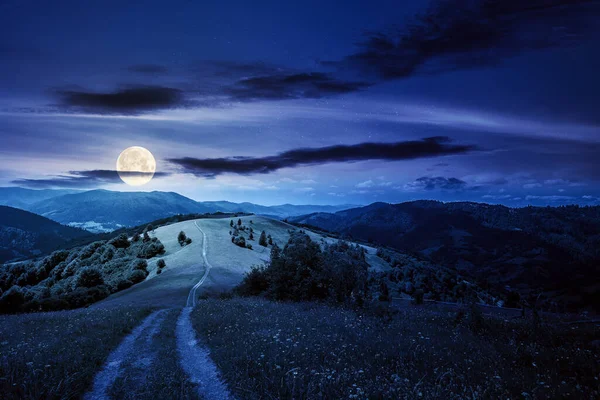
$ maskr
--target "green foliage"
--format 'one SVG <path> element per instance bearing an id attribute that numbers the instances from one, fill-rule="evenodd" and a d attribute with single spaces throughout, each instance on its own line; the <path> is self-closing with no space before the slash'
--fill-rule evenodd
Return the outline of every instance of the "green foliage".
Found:
<path id="1" fill-rule="evenodd" d="M 164 253 L 164 247 L 157 238 L 150 238 L 146 241 L 129 242 L 124 234 L 107 241 L 98 241 L 82 247 L 58 251 L 38 260 L 7 265 L 0 269 L 0 302 L 3 297 L 5 307 L 0 307 L 0 312 L 60 310 L 85 306 L 142 280 L 148 275 L 146 259 Z M 18 290 L 23 296 L 23 301 L 19 300 Z M 8 291 L 16 285 L 15 289 Z M 134 274 L 131 280 L 130 274 Z M 17 308 L 14 304 L 20 304 Z"/>
<path id="2" fill-rule="evenodd" d="M 423 289 L 416 289 L 413 294 L 413 296 L 415 304 L 423 304 L 424 302 L 424 293 Z"/>
<path id="3" fill-rule="evenodd" d="M 237 237 L 232 237 L 232 242 L 238 246 L 241 247 L 246 248 L 247 244 L 245 239 L 243 236 L 239 236 Z"/>
<path id="4" fill-rule="evenodd" d="M 138 259 L 133 262 L 132 269 L 135 270 L 139 270 L 147 272 L 147 261 L 143 259 Z"/>
<path id="5" fill-rule="evenodd" d="M 90 288 L 104 284 L 104 280 L 101 273 L 97 270 L 89 267 L 81 270 L 77 276 L 76 285 L 78 287 Z"/>
<path id="6" fill-rule="evenodd" d="M 147 271 L 139 270 L 140 269 L 132 271 L 128 278 L 128 280 L 132 282 L 134 284 L 144 281 L 148 274 Z"/>
<path id="7" fill-rule="evenodd" d="M 240 295 L 255 295 L 260 293 L 271 299 L 300 301 L 313 300 L 328 300 L 336 302 L 359 302 L 363 300 L 366 292 L 366 281 L 368 266 L 364 259 L 364 254 L 355 248 L 342 243 L 329 246 L 322 251 L 318 244 L 312 241 L 307 234 L 299 232 L 293 232 L 282 253 L 276 245 L 271 249 L 271 262 L 263 268 L 253 268 L 236 290 Z"/>
<path id="8" fill-rule="evenodd" d="M 165 267 L 166 267 L 166 263 L 165 263 L 164 259 L 159 259 L 157 262 L 157 268 L 161 269 Z"/>
<path id="9" fill-rule="evenodd" d="M 263 231 L 262 232 L 259 239 L 259 245 L 266 247 L 267 247 L 268 244 L 267 239 L 266 233 L 267 232 Z"/>
<path id="10" fill-rule="evenodd" d="M 5 313 L 11 313 L 20 312 L 21 308 L 25 302 L 25 295 L 24 291 L 21 287 L 17 286 L 12 286 L 8 291 L 4 293 L 0 299 L 0 312 Z"/>
<path id="11" fill-rule="evenodd" d="M 122 234 L 121 234 L 117 237 L 109 241 L 109 244 L 113 245 L 116 248 L 127 248 L 131 245 L 126 234 L 124 233 Z"/>
<path id="12" fill-rule="evenodd" d="M 186 232 L 180 231 L 177 238 L 179 244 L 183 247 L 186 243 L 187 237 L 185 233 Z"/>

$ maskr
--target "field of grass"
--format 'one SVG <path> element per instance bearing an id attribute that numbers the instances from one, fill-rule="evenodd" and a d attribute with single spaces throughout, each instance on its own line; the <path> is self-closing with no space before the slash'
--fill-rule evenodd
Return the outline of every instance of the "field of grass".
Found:
<path id="1" fill-rule="evenodd" d="M 234 394 L 241 399 L 309 398 L 406 399 L 429 398 L 455 399 L 506 398 L 558 398 L 595 399 L 600 396 L 599 383 L 600 366 L 598 353 L 591 348 L 590 342 L 599 336 L 598 326 L 582 330 L 573 326 L 560 328 L 543 325 L 536 327 L 529 321 L 507 321 L 489 318 L 480 321 L 476 314 L 436 313 L 417 306 L 398 311 L 391 315 L 388 309 L 362 313 L 311 303 L 274 303 L 259 299 L 243 299 L 221 300 L 202 300 L 192 314 L 192 320 L 201 340 L 210 348 L 211 355 Z"/>
<path id="2" fill-rule="evenodd" d="M 147 316 L 151 310 L 146 308 L 114 308 L 98 310 L 84 309 L 67 311 L 0 316 L 0 395 L 1 399 L 44 398 L 59 398 L 63 399 L 78 398 L 89 388 L 96 373 L 100 368 L 109 354 L 131 330 Z"/>

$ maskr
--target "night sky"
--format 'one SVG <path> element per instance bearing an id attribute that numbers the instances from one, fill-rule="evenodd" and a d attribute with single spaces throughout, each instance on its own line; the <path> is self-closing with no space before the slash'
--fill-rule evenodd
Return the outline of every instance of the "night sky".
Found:
<path id="1" fill-rule="evenodd" d="M 113 169 L 120 152 L 130 146 L 144 146 L 156 156 L 159 174 L 140 190 L 174 191 L 198 200 L 249 201 L 264 204 L 366 204 L 377 201 L 399 202 L 417 199 L 466 200 L 518 206 L 529 205 L 600 204 L 600 2 L 579 0 L 315 1 L 218 1 L 34 1 L 0 0 L 0 185 L 39 188 L 138 190 L 122 183 Z"/>

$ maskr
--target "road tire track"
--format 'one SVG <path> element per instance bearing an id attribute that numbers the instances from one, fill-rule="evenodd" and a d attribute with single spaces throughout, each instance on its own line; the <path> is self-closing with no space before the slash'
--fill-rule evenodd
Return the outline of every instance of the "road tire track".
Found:
<path id="1" fill-rule="evenodd" d="M 203 236 L 202 255 L 205 267 L 205 271 L 201 279 L 190 291 L 187 301 L 187 305 L 182 311 L 177 322 L 176 333 L 177 343 L 177 347 L 180 359 L 180 364 L 192 383 L 197 385 L 199 394 L 203 399 L 210 400 L 227 400 L 235 398 L 230 393 L 220 377 L 218 369 L 210 357 L 210 353 L 208 349 L 199 342 L 196 337 L 196 333 L 192 325 L 190 315 L 197 301 L 197 291 L 207 278 L 212 267 L 207 258 L 207 236 L 204 231 L 200 228 L 196 221 L 193 222 Z"/>
<path id="2" fill-rule="evenodd" d="M 202 277 L 199 281 L 191 290 L 188 296 L 187 301 L 186 307 L 195 307 L 197 300 L 197 291 L 207 278 L 212 267 L 208 261 L 207 256 L 207 236 L 203 230 L 199 227 L 196 221 L 194 221 L 194 224 L 203 236 L 202 251 L 202 255 L 205 268 L 205 271 Z"/>
<path id="3" fill-rule="evenodd" d="M 134 346 L 144 331 L 149 330 L 148 336 L 152 336 L 156 334 L 164 318 L 163 313 L 167 310 L 158 310 L 151 314 L 127 336 L 123 340 L 119 346 L 109 355 L 101 371 L 96 374 L 92 388 L 84 397 L 85 400 L 96 400 L 109 398 L 107 393 L 123 370 L 122 365 L 124 361 L 133 355 Z M 146 342 L 147 345 L 151 341 L 151 337 Z"/>

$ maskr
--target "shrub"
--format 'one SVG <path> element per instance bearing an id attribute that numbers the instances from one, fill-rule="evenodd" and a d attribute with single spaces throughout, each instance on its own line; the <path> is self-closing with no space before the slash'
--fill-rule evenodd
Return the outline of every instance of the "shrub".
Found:
<path id="1" fill-rule="evenodd" d="M 128 288 L 132 286 L 134 284 L 130 280 L 124 279 L 117 283 L 117 290 L 120 291 Z"/>
<path id="2" fill-rule="evenodd" d="M 77 287 L 91 288 L 97 286 L 104 284 L 104 280 L 101 273 L 97 270 L 92 268 L 85 268 L 80 271 L 77 277 L 76 284 Z"/>
<path id="3" fill-rule="evenodd" d="M 235 292 L 243 296 L 255 296 L 259 295 L 263 293 L 268 289 L 269 285 L 268 275 L 264 266 L 253 266 L 249 272 L 247 272 L 242 283 L 235 289 Z"/>
<path id="4" fill-rule="evenodd" d="M 147 270 L 147 264 L 146 260 L 140 259 L 139 259 L 133 262 L 132 270 L 140 270 L 146 272 Z"/>
<path id="5" fill-rule="evenodd" d="M 144 281 L 148 274 L 146 271 L 140 270 L 135 270 L 129 275 L 128 280 L 130 281 L 134 284 Z"/>
<path id="6" fill-rule="evenodd" d="M 424 293 L 423 289 L 416 289 L 413 294 L 414 303 L 417 304 L 423 304 L 424 302 Z"/>
<path id="7" fill-rule="evenodd" d="M 242 222 L 241 218 L 239 219 L 238 220 L 237 224 L 240 228 L 242 226 Z"/>
<path id="8" fill-rule="evenodd" d="M 254 238 L 253 233 L 250 233 L 249 236 L 249 240 L 254 240 Z"/>
<path id="9" fill-rule="evenodd" d="M 263 231 L 262 232 L 259 239 L 259 245 L 264 246 L 262 247 L 267 247 L 268 245 L 266 233 L 267 232 Z"/>
<path id="10" fill-rule="evenodd" d="M 22 288 L 18 286 L 12 286 L 8 291 L 4 293 L 0 299 L 0 311 L 4 313 L 14 313 L 20 311 L 22 307 L 25 302 L 25 296 L 24 292 Z"/>
<path id="11" fill-rule="evenodd" d="M 391 299 L 388 286 L 385 281 L 381 281 L 380 288 L 379 302 L 380 301 L 382 301 L 389 302 Z"/>
<path id="12" fill-rule="evenodd" d="M 144 232 L 143 235 L 143 240 L 142 238 L 143 243 L 146 243 L 151 241 L 151 239 L 147 232 Z"/>
<path id="13" fill-rule="evenodd" d="M 157 275 L 162 273 L 162 269 L 157 269 L 156 273 Z"/>
<path id="14" fill-rule="evenodd" d="M 234 225 L 234 224 L 233 220 L 230 220 L 230 227 L 233 227 Z"/>
<path id="15" fill-rule="evenodd" d="M 150 241 L 150 242 L 144 244 L 139 248 L 138 252 L 137 257 L 140 258 L 148 259 L 164 253 L 165 252 L 164 247 L 161 242 L 154 242 Z"/>
<path id="16" fill-rule="evenodd" d="M 122 234 L 121 234 L 117 237 L 109 241 L 109 244 L 113 246 L 118 249 L 119 248 L 127 248 L 131 245 L 126 234 L 124 233 Z"/>
<path id="17" fill-rule="evenodd" d="M 246 248 L 246 241 L 244 237 L 242 236 L 238 236 L 240 237 L 232 237 L 233 241 L 233 243 L 240 247 Z"/>
<path id="18" fill-rule="evenodd" d="M 247 243 L 246 246 L 246 248 L 252 250 L 253 248 L 251 244 L 249 243 Z"/>
<path id="19" fill-rule="evenodd" d="M 185 244 L 188 245 L 192 243 L 192 239 L 188 237 L 189 238 L 186 238 Z"/>
<path id="20" fill-rule="evenodd" d="M 166 265 L 165 261 L 163 260 L 165 259 L 159 259 L 157 263 L 157 267 L 160 269 L 164 268 Z"/>
<path id="21" fill-rule="evenodd" d="M 185 233 L 186 232 L 181 231 L 180 232 L 178 235 L 177 239 L 180 245 L 181 246 L 183 247 L 186 243 L 187 237 Z"/>

